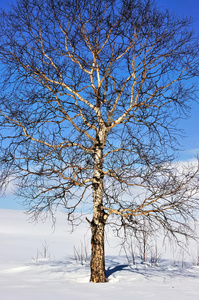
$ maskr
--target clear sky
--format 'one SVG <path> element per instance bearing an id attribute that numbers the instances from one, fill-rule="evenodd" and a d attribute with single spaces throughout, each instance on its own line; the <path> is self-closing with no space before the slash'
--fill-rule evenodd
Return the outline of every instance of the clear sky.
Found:
<path id="1" fill-rule="evenodd" d="M 181 153 L 180 157 L 182 160 L 191 159 L 199 152 L 199 104 L 194 104 L 191 111 L 191 115 L 189 119 L 180 121 L 179 125 L 185 132 L 186 137 L 180 140 L 181 145 L 184 147 L 184 151 Z M 191 16 L 193 19 L 193 28 L 199 36 L 199 0 L 157 0 L 158 6 L 160 7 L 169 9 L 170 11 L 174 11 L 177 15 L 182 16 Z M 18 204 L 16 198 L 15 201 L 9 192 L 8 195 L 4 197 L 0 198 L 0 208 L 22 209 L 22 205 Z M 17 1 L 15 0 L 12 1 L 8 0 L 0 0 L 0 8 L 7 9 L 10 3 Z"/>
<path id="2" fill-rule="evenodd" d="M 184 130 L 186 137 L 180 140 L 180 142 L 185 149 L 180 155 L 181 159 L 185 160 L 186 159 L 190 159 L 199 153 L 199 104 L 195 103 L 192 108 L 190 118 L 185 120 L 180 121 L 179 126 L 181 128 Z M 180 16 L 188 16 L 193 18 L 193 28 L 195 32 L 199 35 L 199 0 L 159 0 L 155 2 L 157 2 L 160 7 L 166 8 Z M 199 77 L 198 80 L 199 82 Z M 198 86 L 199 88 L 199 83 Z"/>

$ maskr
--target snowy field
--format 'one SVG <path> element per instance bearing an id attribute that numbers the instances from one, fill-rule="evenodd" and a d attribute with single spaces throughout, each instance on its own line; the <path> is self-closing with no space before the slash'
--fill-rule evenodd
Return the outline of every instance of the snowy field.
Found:
<path id="1" fill-rule="evenodd" d="M 106 254 L 107 283 L 103 284 L 95 284 L 89 282 L 90 273 L 88 260 L 82 262 L 78 255 L 86 258 L 86 243 L 89 250 L 89 229 L 86 223 L 81 225 L 71 234 L 70 228 L 65 219 L 65 214 L 58 215 L 56 226 L 53 231 L 50 220 L 40 224 L 29 223 L 27 215 L 20 211 L 8 210 L 0 209 L 0 299 L 5 300 L 70 300 L 111 299 L 115 300 L 119 299 L 123 300 L 128 299 L 143 300 L 147 299 L 160 300 L 172 300 L 176 299 L 185 300 L 199 300 L 199 266 L 197 266 L 195 254 L 197 250 L 196 244 L 193 244 L 189 255 L 179 250 L 171 251 L 170 247 L 161 250 L 161 257 L 158 264 L 145 263 L 129 264 L 124 253 L 120 251 L 120 247 L 116 247 L 118 240 L 109 232 L 107 233 Z"/>

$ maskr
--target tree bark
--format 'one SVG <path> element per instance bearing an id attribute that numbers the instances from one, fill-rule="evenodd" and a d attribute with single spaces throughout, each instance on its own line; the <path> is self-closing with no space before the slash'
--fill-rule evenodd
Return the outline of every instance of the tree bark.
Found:
<path id="1" fill-rule="evenodd" d="M 105 269 L 105 264 L 104 241 L 104 232 L 106 221 L 107 216 L 103 209 L 103 174 L 102 170 L 103 156 L 103 144 L 99 142 L 100 143 L 96 145 L 94 161 L 95 159 L 94 166 L 93 189 L 93 219 L 90 223 L 91 229 L 91 260 L 90 264 L 91 270 L 91 274 L 90 281 L 97 283 L 98 282 L 106 282 Z"/>
<path id="2" fill-rule="evenodd" d="M 93 219 L 91 223 L 91 234 L 92 232 L 91 239 L 91 249 L 92 249 L 90 266 L 91 270 L 91 274 L 90 281 L 97 283 L 101 283 L 106 282 L 105 269 L 105 263 L 104 242 L 104 230 L 105 224 L 104 222 L 99 220 L 98 224 L 96 224 Z"/>

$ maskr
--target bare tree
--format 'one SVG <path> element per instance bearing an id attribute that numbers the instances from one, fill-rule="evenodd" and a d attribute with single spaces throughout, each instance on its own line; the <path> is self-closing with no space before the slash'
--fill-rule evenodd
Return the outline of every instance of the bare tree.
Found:
<path id="1" fill-rule="evenodd" d="M 92 253 L 91 258 L 91 282 L 105 282 L 104 231 L 109 215 L 115 215 L 116 219 L 110 221 L 120 226 L 139 231 L 139 220 L 147 219 L 147 223 L 154 228 L 161 225 L 166 231 L 174 235 L 180 233 L 187 235 L 189 227 L 186 222 L 190 217 L 194 217 L 194 212 L 198 206 L 197 168 L 179 168 L 173 161 L 177 147 L 176 137 L 179 133 L 176 128 L 176 120 L 187 112 L 189 103 L 196 98 L 193 78 L 198 75 L 198 46 L 190 27 L 191 21 L 187 19 L 180 19 L 168 12 L 159 11 L 152 0 L 89 0 L 44 0 L 20 0 L 7 12 L 1 11 L 0 58 L 3 68 L 1 72 L 0 111 L 1 136 L 1 184 L 2 188 L 12 180 L 18 185 L 17 192 L 35 218 L 45 212 L 52 212 L 62 205 L 72 221 L 75 209 L 83 210 L 84 206 L 92 210 L 94 219 L 90 220 Z"/>

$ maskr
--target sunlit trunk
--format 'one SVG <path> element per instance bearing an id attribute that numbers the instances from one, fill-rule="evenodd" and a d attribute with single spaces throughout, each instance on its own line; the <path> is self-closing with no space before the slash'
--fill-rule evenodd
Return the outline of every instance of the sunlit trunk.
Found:
<path id="1" fill-rule="evenodd" d="M 91 224 L 91 233 L 92 231 L 91 240 L 91 244 L 92 250 L 90 266 L 91 268 L 91 274 L 90 281 L 97 283 L 98 282 L 104 282 L 106 281 L 105 272 L 105 263 L 104 242 L 104 230 L 105 224 L 103 221 L 99 220 L 97 224 L 93 221 Z"/>
<path id="2" fill-rule="evenodd" d="M 106 215 L 103 209 L 103 174 L 102 169 L 103 149 L 100 144 L 96 146 L 95 153 L 94 173 L 93 184 L 93 203 L 94 207 L 93 212 L 93 219 L 91 223 L 90 222 L 91 228 L 91 261 L 90 265 L 91 269 L 91 276 L 90 281 L 95 282 L 106 282 L 105 271 L 105 264 L 104 241 L 104 232 L 106 220 Z"/>

